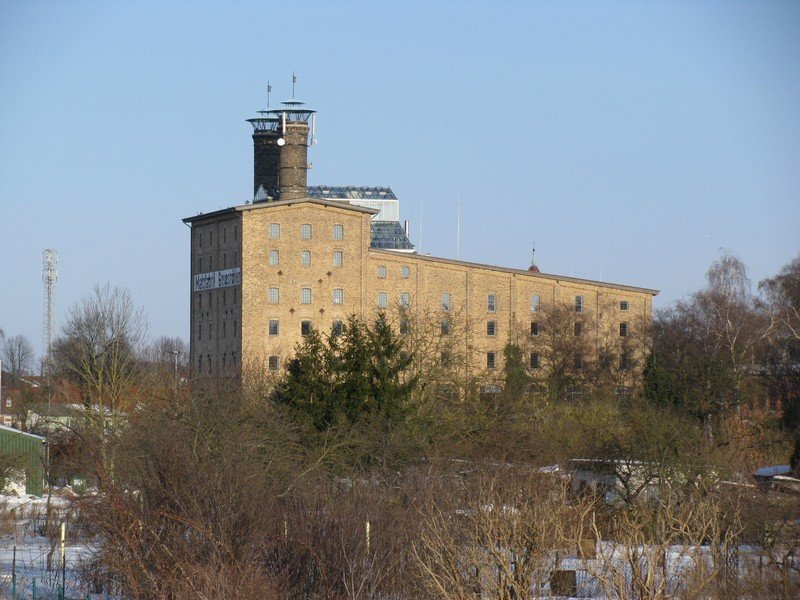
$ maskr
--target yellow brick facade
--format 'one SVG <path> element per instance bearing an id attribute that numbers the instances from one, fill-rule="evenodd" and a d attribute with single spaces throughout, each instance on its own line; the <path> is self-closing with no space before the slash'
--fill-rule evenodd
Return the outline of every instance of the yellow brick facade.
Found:
<path id="1" fill-rule="evenodd" d="M 582 310 L 574 319 L 598 324 L 590 333 L 599 349 L 600 338 L 619 336 L 619 323 L 644 323 L 650 320 L 654 290 L 596 282 L 370 248 L 370 217 L 376 211 L 330 201 L 309 199 L 251 204 L 192 219 L 192 276 L 216 269 L 241 267 L 241 284 L 205 291 L 192 291 L 192 366 L 195 376 L 215 376 L 238 373 L 242 363 L 282 369 L 302 336 L 303 322 L 328 333 L 335 321 L 346 321 L 351 314 L 369 318 L 379 310 L 379 302 L 385 302 L 390 313 L 407 317 L 418 326 L 422 319 L 436 332 L 444 320 L 463 334 L 458 337 L 470 374 L 488 380 L 501 376 L 504 346 L 511 340 L 527 350 L 536 346 L 529 329 L 545 306 L 575 305 L 577 295 L 582 297 Z M 450 294 L 450 310 L 442 310 L 442 293 Z M 532 295 L 539 296 L 538 311 L 532 310 Z M 488 354 L 494 352 L 494 369 L 487 366 Z M 408 309 L 400 312 L 401 299 L 410 301 Z M 341 266 L 336 266 L 333 253 L 341 253 Z M 270 252 L 277 253 L 277 264 L 270 264 Z M 494 335 L 489 335 L 487 322 L 494 322 Z M 277 331 L 270 332 L 270 321 L 277 322 Z M 621 310 L 621 302 L 627 303 L 627 310 Z"/>

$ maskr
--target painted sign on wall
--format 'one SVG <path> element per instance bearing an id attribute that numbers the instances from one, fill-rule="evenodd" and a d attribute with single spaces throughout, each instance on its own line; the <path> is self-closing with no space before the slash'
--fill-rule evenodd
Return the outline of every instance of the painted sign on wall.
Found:
<path id="1" fill-rule="evenodd" d="M 240 285 L 241 281 L 241 268 L 230 269 L 199 274 L 193 276 L 193 292 L 201 291 L 231 286 Z"/>

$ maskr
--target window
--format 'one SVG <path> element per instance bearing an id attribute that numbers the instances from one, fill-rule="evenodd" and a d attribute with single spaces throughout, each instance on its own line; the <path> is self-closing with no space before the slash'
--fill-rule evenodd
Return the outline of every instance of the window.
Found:
<path id="1" fill-rule="evenodd" d="M 490 312 L 495 312 L 496 310 L 496 294 L 489 294 L 487 297 L 487 311 Z"/>
<path id="2" fill-rule="evenodd" d="M 280 357 L 272 355 L 274 356 L 269 356 L 268 361 L 268 366 L 269 370 L 274 372 L 279 370 L 279 358 Z"/>
<path id="3" fill-rule="evenodd" d="M 574 325 L 574 335 L 577 337 L 581 335 L 582 333 L 582 323 L 580 322 L 575 322 Z"/>
<path id="4" fill-rule="evenodd" d="M 272 319 L 269 321 L 268 332 L 270 336 L 275 336 L 279 335 L 279 320 L 275 319 Z"/>
<path id="5" fill-rule="evenodd" d="M 629 309 L 629 302 L 627 301 L 620 301 L 620 310 L 623 311 L 628 311 Z"/>
<path id="6" fill-rule="evenodd" d="M 342 267 L 343 263 L 343 255 L 342 251 L 334 251 L 333 254 L 333 266 L 336 267 Z"/>
<path id="7" fill-rule="evenodd" d="M 388 308 L 388 294 L 385 292 L 379 292 L 377 295 L 377 304 L 379 308 Z"/>
<path id="8" fill-rule="evenodd" d="M 270 287 L 268 294 L 268 299 L 269 303 L 273 304 L 277 304 L 279 301 L 279 288 L 275 287 Z"/>
<path id="9" fill-rule="evenodd" d="M 221 366 L 223 370 L 225 369 L 226 365 L 226 357 L 224 353 L 221 360 Z"/>
<path id="10" fill-rule="evenodd" d="M 339 224 L 334 224 L 333 229 L 332 236 L 334 241 L 339 241 L 343 240 L 343 225 Z"/>
<path id="11" fill-rule="evenodd" d="M 583 388 L 579 386 L 569 386 L 567 390 L 567 399 L 569 402 L 574 403 L 581 401 L 583 397 Z"/>
<path id="12" fill-rule="evenodd" d="M 226 321 L 223 320 L 222 323 L 222 336 L 223 338 L 226 337 Z"/>
<path id="13" fill-rule="evenodd" d="M 198 340 L 201 340 L 202 338 L 202 323 L 198 324 Z"/>
<path id="14" fill-rule="evenodd" d="M 441 367 L 445 368 L 449 368 L 451 364 L 451 357 L 449 352 L 446 351 L 442 351 L 440 357 L 440 363 Z"/>
<path id="15" fill-rule="evenodd" d="M 487 324 L 487 331 L 486 329 L 487 336 L 495 336 L 496 334 L 496 322 L 494 321 L 488 321 Z"/>
<path id="16" fill-rule="evenodd" d="M 409 278 L 410 276 L 410 268 L 407 266 L 403 266 L 401 269 L 401 277 L 404 278 Z"/>
<path id="17" fill-rule="evenodd" d="M 530 327 L 530 335 L 533 336 L 538 336 L 540 331 L 539 323 L 537 322 L 531 322 Z"/>
<path id="18" fill-rule="evenodd" d="M 450 311 L 451 307 L 451 297 L 449 293 L 443 292 L 441 296 L 441 304 L 442 310 L 446 312 Z"/>
<path id="19" fill-rule="evenodd" d="M 400 305 L 401 308 L 406 309 L 409 307 L 410 303 L 410 293 L 406 292 L 401 292 L 399 301 Z"/>
<path id="20" fill-rule="evenodd" d="M 344 296 L 343 289 L 337 288 L 333 290 L 332 300 L 333 304 L 343 304 L 343 298 Z"/>
<path id="21" fill-rule="evenodd" d="M 581 370 L 583 367 L 583 358 L 581 354 L 579 353 L 575 353 L 573 357 L 573 368 L 576 370 Z"/>
<path id="22" fill-rule="evenodd" d="M 235 367 L 236 363 L 236 353 L 234 352 L 233 353 L 232 351 L 231 356 L 232 363 Z"/>
<path id="23" fill-rule="evenodd" d="M 538 353 L 530 353 L 530 359 L 529 363 L 531 369 L 536 369 L 540 368 L 540 357 Z"/>
<path id="24" fill-rule="evenodd" d="M 213 231 L 209 231 L 209 245 L 213 245 Z"/>
<path id="25" fill-rule="evenodd" d="M 201 355 L 198 359 L 198 372 L 202 372 L 202 357 Z"/>
<path id="26" fill-rule="evenodd" d="M 486 359 L 487 369 L 495 369 L 496 367 L 496 356 L 495 352 L 487 352 Z"/>
<path id="27" fill-rule="evenodd" d="M 198 271 L 201 272 L 203 271 L 203 262 L 202 257 L 199 257 L 198 260 Z"/>
<path id="28" fill-rule="evenodd" d="M 233 290 L 233 304 L 236 305 L 238 296 L 238 290 L 239 289 L 235 288 Z"/>
<path id="29" fill-rule="evenodd" d="M 620 370 L 626 370 L 630 369 L 630 359 L 628 353 L 625 352 L 620 355 L 620 359 L 619 366 Z"/>
<path id="30" fill-rule="evenodd" d="M 403 335 L 408 335 L 410 331 L 410 323 L 408 319 L 401 319 L 399 328 L 400 330 L 400 334 Z"/>
<path id="31" fill-rule="evenodd" d="M 342 334 L 343 330 L 343 322 L 339 320 L 335 320 L 337 321 L 333 321 L 332 326 L 331 333 L 333 336 L 337 336 Z"/>
<path id="32" fill-rule="evenodd" d="M 200 233 L 196 236 L 199 240 L 199 247 L 202 248 L 203 246 L 203 238 L 202 233 Z"/>
<path id="33" fill-rule="evenodd" d="M 582 313 L 583 311 L 583 296 L 579 295 L 575 297 L 575 312 L 578 313 Z"/>
<path id="34" fill-rule="evenodd" d="M 234 240 L 237 241 L 238 239 L 238 230 L 237 225 L 234 225 L 233 228 Z"/>
<path id="35" fill-rule="evenodd" d="M 227 227 L 224 227 L 223 230 L 223 244 L 226 244 L 227 236 Z"/>
<path id="36" fill-rule="evenodd" d="M 235 319 L 233 322 L 233 337 L 237 337 L 238 333 L 237 321 Z"/>
<path id="37" fill-rule="evenodd" d="M 278 250 L 270 250 L 269 255 L 269 265 L 272 266 L 278 266 L 279 264 L 279 254 Z"/>
<path id="38" fill-rule="evenodd" d="M 312 300 L 312 293 L 310 288 L 302 288 L 300 291 L 300 304 L 311 304 Z"/>
<path id="39" fill-rule="evenodd" d="M 304 267 L 310 267 L 311 265 L 311 252 L 309 251 L 302 251 L 301 254 L 301 265 Z"/>
<path id="40" fill-rule="evenodd" d="M 531 297 L 531 312 L 538 312 L 539 310 L 540 300 L 540 296 L 537 294 L 533 294 Z"/>
<path id="41" fill-rule="evenodd" d="M 302 321 L 301 322 L 301 335 L 305 336 L 311 334 L 313 328 L 312 326 L 312 322 L 309 320 L 304 320 Z"/>
<path id="42" fill-rule="evenodd" d="M 280 225 L 276 223 L 269 224 L 269 238 L 273 240 L 280 239 Z"/>
<path id="43" fill-rule="evenodd" d="M 222 302 L 223 306 L 226 306 L 227 304 L 227 299 L 226 290 L 222 290 Z"/>
<path id="44" fill-rule="evenodd" d="M 441 334 L 442 336 L 449 335 L 451 331 L 450 323 L 448 320 L 445 320 L 441 321 Z"/>
<path id="45" fill-rule="evenodd" d="M 308 240 L 312 239 L 312 224 L 301 224 L 301 240 Z"/>
<path id="46" fill-rule="evenodd" d="M 624 322 L 619 324 L 619 336 L 622 337 L 627 337 L 628 333 L 628 324 Z"/>
<path id="47" fill-rule="evenodd" d="M 387 274 L 387 270 L 385 266 L 378 266 L 377 269 L 377 277 L 380 278 L 386 278 Z"/>

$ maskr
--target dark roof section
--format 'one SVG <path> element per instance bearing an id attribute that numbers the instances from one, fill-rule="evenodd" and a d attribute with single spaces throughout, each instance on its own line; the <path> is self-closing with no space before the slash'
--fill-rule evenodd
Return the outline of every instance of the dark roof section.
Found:
<path id="1" fill-rule="evenodd" d="M 397 200 L 396 196 L 389 187 L 347 186 L 336 186 L 318 185 L 318 186 L 308 186 L 308 195 L 311 197 L 328 199 L 353 200 Z"/>
<path id="2" fill-rule="evenodd" d="M 371 224 L 371 248 L 398 250 L 413 250 L 414 246 L 409 240 L 399 222 L 393 221 L 373 221 Z"/>

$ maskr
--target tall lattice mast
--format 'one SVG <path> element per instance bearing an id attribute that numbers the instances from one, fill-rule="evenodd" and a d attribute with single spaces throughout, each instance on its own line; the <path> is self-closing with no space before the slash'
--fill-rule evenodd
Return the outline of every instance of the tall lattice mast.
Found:
<path id="1" fill-rule="evenodd" d="M 44 285 L 44 310 L 43 317 L 44 369 L 49 374 L 54 325 L 53 327 L 54 293 L 57 276 L 56 263 L 57 265 L 57 252 L 53 249 L 47 249 L 43 251 L 43 264 L 42 277 Z"/>

